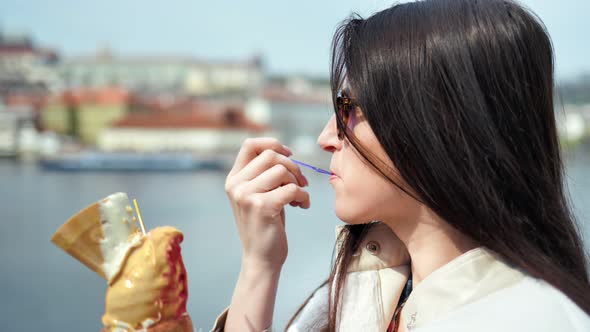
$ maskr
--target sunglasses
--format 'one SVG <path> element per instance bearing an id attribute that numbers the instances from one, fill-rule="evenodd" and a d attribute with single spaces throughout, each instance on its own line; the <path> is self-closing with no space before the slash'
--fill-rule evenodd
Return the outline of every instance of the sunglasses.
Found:
<path id="1" fill-rule="evenodd" d="M 343 140 L 345 136 L 345 131 L 349 126 L 349 121 L 357 106 L 357 104 L 354 99 L 348 96 L 344 91 L 340 90 L 337 94 L 336 101 L 337 119 L 338 117 L 337 126 L 337 132 L 339 140 Z"/>

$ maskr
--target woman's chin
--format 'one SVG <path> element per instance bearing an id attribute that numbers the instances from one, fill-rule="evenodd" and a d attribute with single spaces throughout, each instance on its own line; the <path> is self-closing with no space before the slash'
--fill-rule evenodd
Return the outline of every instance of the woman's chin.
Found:
<path id="1" fill-rule="evenodd" d="M 343 222 L 349 224 L 364 224 L 370 222 L 370 220 L 366 220 L 367 213 L 359 213 L 358 209 L 355 209 L 353 205 L 340 203 L 337 201 L 335 204 L 335 212 L 337 217 Z"/>

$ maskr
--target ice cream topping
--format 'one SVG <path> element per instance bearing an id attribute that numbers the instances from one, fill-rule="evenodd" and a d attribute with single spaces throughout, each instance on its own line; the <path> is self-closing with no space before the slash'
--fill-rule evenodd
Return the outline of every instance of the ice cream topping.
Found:
<path id="1" fill-rule="evenodd" d="M 104 260 L 102 269 L 109 282 L 118 273 L 122 263 L 130 248 L 138 245 L 142 235 L 139 230 L 133 210 L 130 205 L 128 197 L 125 193 L 117 193 L 109 196 L 99 202 L 102 230 L 104 235 L 100 241 L 100 246 L 102 254 Z"/>
<path id="2" fill-rule="evenodd" d="M 183 235 L 178 229 L 168 226 L 158 227 L 145 234 L 139 231 L 138 220 L 126 194 L 121 192 L 113 194 L 81 210 L 62 225 L 52 237 L 51 241 L 108 281 L 108 286 L 105 302 L 105 312 L 102 318 L 103 326 L 102 332 L 171 331 L 192 331 L 192 323 L 186 311 L 186 304 L 188 296 L 186 273 L 181 254 L 180 244 L 183 240 Z"/>
<path id="3" fill-rule="evenodd" d="M 141 236 L 138 245 L 130 249 L 121 265 L 119 273 L 111 280 L 106 296 L 106 310 L 102 320 L 104 326 L 111 331 L 121 331 L 146 328 L 163 320 L 177 319 L 186 312 L 186 303 L 188 295 L 187 288 L 186 273 L 182 259 L 180 245 L 183 239 L 182 232 L 172 227 L 166 226 L 153 229 L 145 236 Z"/>

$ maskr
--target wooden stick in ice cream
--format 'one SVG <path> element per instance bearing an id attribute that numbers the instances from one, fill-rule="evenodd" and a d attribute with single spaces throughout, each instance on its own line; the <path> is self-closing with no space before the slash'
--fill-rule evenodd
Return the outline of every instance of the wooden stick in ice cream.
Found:
<path id="1" fill-rule="evenodd" d="M 136 199 L 133 199 L 133 201 L 135 208 L 139 221 L 143 235 L 144 234 L 145 236 L 146 232 L 145 225 L 144 225 L 140 210 Z"/>

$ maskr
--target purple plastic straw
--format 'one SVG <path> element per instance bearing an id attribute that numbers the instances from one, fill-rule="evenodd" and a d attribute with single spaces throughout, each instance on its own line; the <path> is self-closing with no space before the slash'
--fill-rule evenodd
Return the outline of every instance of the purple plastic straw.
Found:
<path id="1" fill-rule="evenodd" d="M 329 171 L 313 166 L 302 162 L 294 159 L 290 159 L 297 164 L 307 167 L 317 172 L 324 174 L 332 175 L 333 173 Z"/>

